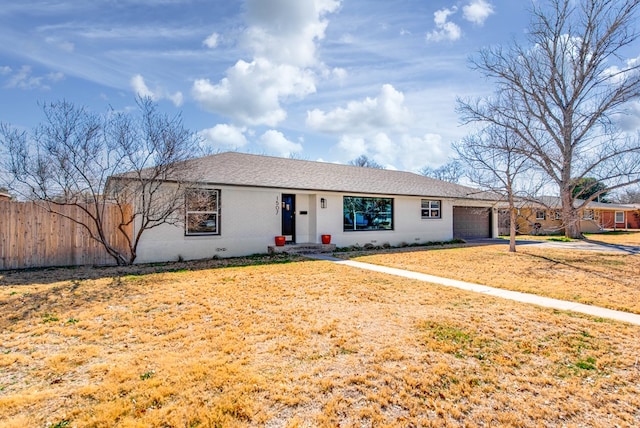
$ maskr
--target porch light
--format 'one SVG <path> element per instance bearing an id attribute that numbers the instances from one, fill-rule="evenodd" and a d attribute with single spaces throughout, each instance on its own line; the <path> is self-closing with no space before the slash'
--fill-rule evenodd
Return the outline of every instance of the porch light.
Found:
<path id="1" fill-rule="evenodd" d="M 321 208 L 323 208 L 323 209 L 327 207 L 327 202 L 325 198 L 321 198 L 320 201 Z"/>

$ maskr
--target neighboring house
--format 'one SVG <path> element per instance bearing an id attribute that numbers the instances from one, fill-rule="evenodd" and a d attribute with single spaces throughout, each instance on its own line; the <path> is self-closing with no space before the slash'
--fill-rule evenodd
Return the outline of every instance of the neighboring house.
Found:
<path id="1" fill-rule="evenodd" d="M 267 252 L 268 246 L 274 246 L 274 236 L 284 235 L 289 244 L 321 243 L 321 235 L 329 234 L 338 247 L 357 245 L 398 245 L 450 240 L 454 238 L 497 237 L 497 227 L 495 210 L 496 196 L 475 189 L 406 172 L 228 152 L 187 161 L 187 168 L 197 178 L 186 198 L 184 227 L 166 225 L 145 231 L 138 248 L 137 262 L 146 262 L 238 256 Z"/>
<path id="2" fill-rule="evenodd" d="M 579 209 L 581 231 L 589 233 L 599 232 L 604 230 L 631 229 L 640 228 L 640 208 L 634 205 L 605 203 L 590 201 L 585 206 L 585 201 L 579 199 L 575 204 Z M 533 202 L 529 201 L 518 202 L 517 207 L 518 211 L 517 228 L 518 233 L 525 234 L 551 234 L 562 233 L 564 229 L 561 213 L 561 199 L 557 197 L 544 196 Z M 509 220 L 508 211 L 502 204 L 499 213 L 499 234 L 508 236 Z"/>
<path id="3" fill-rule="evenodd" d="M 617 230 L 620 229 L 640 229 L 640 205 L 626 204 L 613 204 L 592 202 L 588 204 L 588 208 L 593 209 L 593 214 L 601 228 Z"/>

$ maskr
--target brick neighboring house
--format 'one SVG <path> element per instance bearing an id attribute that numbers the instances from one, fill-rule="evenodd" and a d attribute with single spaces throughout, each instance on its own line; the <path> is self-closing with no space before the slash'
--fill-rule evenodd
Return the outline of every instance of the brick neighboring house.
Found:
<path id="1" fill-rule="evenodd" d="M 593 201 L 586 203 L 582 200 L 578 200 L 575 207 L 579 207 L 580 225 L 582 232 L 593 233 L 609 230 L 619 230 L 640 229 L 640 205 L 606 203 Z M 561 216 L 561 198 L 545 196 L 540 198 L 535 202 L 522 202 L 517 205 L 518 212 L 517 229 L 519 234 L 557 234 L 562 233 L 564 229 Z M 499 214 L 499 235 L 509 235 L 509 211 L 502 205 Z"/>

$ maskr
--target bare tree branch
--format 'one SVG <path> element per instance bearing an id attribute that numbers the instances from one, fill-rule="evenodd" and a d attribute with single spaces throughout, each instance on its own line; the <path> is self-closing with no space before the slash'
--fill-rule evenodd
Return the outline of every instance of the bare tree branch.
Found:
<path id="1" fill-rule="evenodd" d="M 148 98 L 138 98 L 138 115 L 111 111 L 103 116 L 93 114 L 64 100 L 43 105 L 45 120 L 31 133 L 17 131 L 5 124 L 0 124 L 0 143 L 6 154 L 0 162 L 0 167 L 9 178 L 8 186 L 17 191 L 25 198 L 37 201 L 49 211 L 68 218 L 87 230 L 92 239 L 99 241 L 117 264 L 132 264 L 136 259 L 138 243 L 144 231 L 165 224 L 177 224 L 183 221 L 184 192 L 187 187 L 184 161 L 198 153 L 198 141 L 194 134 L 184 128 L 181 117 L 170 117 L 159 112 L 156 104 Z M 113 230 L 107 229 L 106 208 L 113 205 L 117 205 L 120 216 L 115 230 L 128 244 L 126 250 L 114 246 Z M 72 204 L 87 214 L 88 221 L 67 216 L 60 207 Z M 172 180 L 170 187 L 163 183 L 168 179 Z"/>
<path id="2" fill-rule="evenodd" d="M 526 48 L 513 41 L 507 48 L 499 47 L 483 49 L 472 63 L 472 67 L 497 83 L 496 96 L 478 100 L 458 100 L 458 111 L 463 122 L 482 122 L 509 129 L 522 142 L 521 151 L 554 181 L 560 195 L 566 236 L 582 237 L 572 183 L 583 178 L 592 177 L 605 185 L 608 192 L 640 181 L 640 141 L 637 135 L 630 135 L 617 130 L 617 119 L 626 112 L 630 102 L 640 97 L 640 64 L 636 61 L 625 61 L 622 57 L 623 49 L 638 39 L 639 34 L 635 26 L 640 0 L 547 0 L 548 9 L 534 1 Z"/>

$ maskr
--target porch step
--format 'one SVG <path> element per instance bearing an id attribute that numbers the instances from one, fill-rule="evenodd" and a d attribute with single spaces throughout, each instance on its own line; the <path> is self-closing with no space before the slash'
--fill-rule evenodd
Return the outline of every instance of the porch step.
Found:
<path id="1" fill-rule="evenodd" d="M 306 254 L 327 253 L 335 251 L 337 245 L 333 244 L 327 244 L 305 243 L 300 243 L 298 244 L 286 244 L 283 246 L 268 246 L 268 253 L 271 254 L 279 253 L 300 254 Z"/>

